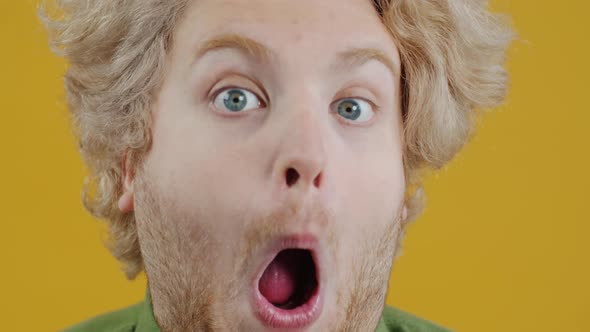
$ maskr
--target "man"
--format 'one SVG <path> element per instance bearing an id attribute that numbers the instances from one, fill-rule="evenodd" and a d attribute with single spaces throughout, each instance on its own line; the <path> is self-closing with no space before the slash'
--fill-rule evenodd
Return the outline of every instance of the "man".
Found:
<path id="1" fill-rule="evenodd" d="M 43 16 L 56 50 L 70 62 L 65 86 L 82 153 L 92 173 L 88 184 L 97 186 L 94 195 L 87 185 L 83 202 L 94 215 L 107 221 L 110 227 L 109 249 L 124 265 L 128 279 L 145 270 L 148 280 L 145 302 L 81 323 L 68 331 L 444 331 L 442 327 L 384 305 L 391 267 L 406 224 L 417 217 L 421 209 L 419 171 L 427 167 L 441 168 L 465 144 L 473 127 L 474 109 L 498 105 L 505 93 L 506 75 L 502 65 L 511 34 L 496 16 L 486 11 L 485 4 L 471 0 L 322 0 L 113 0 L 107 1 L 65 0 L 55 3 L 63 15 Z"/>

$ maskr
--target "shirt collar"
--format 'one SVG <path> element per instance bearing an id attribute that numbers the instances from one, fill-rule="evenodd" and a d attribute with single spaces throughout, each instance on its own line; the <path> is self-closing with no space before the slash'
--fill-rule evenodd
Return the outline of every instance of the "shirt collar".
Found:
<path id="1" fill-rule="evenodd" d="M 153 308 L 150 294 L 149 287 L 146 287 L 146 292 L 145 297 L 144 304 L 139 314 L 137 323 L 136 332 L 160 332 L 160 329 L 156 321 L 155 317 L 153 313 Z"/>

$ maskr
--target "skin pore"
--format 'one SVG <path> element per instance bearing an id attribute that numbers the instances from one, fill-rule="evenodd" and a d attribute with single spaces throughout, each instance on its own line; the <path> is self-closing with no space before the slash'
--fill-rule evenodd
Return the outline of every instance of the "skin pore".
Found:
<path id="1" fill-rule="evenodd" d="M 402 218 L 405 187 L 402 159 L 402 123 L 400 105 L 400 58 L 394 43 L 370 0 L 298 0 L 201 0 L 192 2 L 174 32 L 174 44 L 167 58 L 166 73 L 152 112 L 152 146 L 141 165 L 125 165 L 124 192 L 118 203 L 123 212 L 135 210 L 140 245 L 156 318 L 163 331 L 265 331 L 251 304 L 252 279 L 278 238 L 285 235 L 310 235 L 317 239 L 323 302 L 321 313 L 306 331 L 368 331 L 376 328 L 381 315 Z"/>

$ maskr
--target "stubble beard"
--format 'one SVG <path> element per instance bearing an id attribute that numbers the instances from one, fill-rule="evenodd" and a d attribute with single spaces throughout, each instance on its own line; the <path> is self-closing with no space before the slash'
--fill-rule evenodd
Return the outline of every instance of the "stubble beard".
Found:
<path id="1" fill-rule="evenodd" d="M 190 228 L 182 229 L 178 225 L 188 225 L 172 203 L 164 199 L 152 181 L 146 175 L 138 173 L 135 182 L 135 194 L 137 199 L 135 209 L 138 235 L 156 320 L 162 332 L 207 331 L 246 331 L 246 322 L 240 321 L 226 304 L 234 302 L 238 295 L 239 276 L 249 261 L 248 253 L 252 252 L 273 234 L 281 231 L 278 220 L 285 220 L 292 211 L 279 211 L 268 216 L 264 222 L 253 221 L 247 232 L 247 248 L 241 248 L 243 254 L 232 278 L 222 286 L 210 269 L 213 265 L 211 250 L 216 244 L 210 236 L 210 231 L 201 223 L 192 222 Z M 336 294 L 337 316 L 332 318 L 327 330 L 345 332 L 374 331 L 380 320 L 388 287 L 390 272 L 400 236 L 400 214 L 383 229 L 366 231 L 364 243 L 351 263 L 352 282 L 347 290 L 341 290 Z M 330 249 L 335 250 L 337 241 L 333 233 L 327 237 L 332 239 Z M 326 214 L 319 213 L 316 217 L 327 218 Z"/>

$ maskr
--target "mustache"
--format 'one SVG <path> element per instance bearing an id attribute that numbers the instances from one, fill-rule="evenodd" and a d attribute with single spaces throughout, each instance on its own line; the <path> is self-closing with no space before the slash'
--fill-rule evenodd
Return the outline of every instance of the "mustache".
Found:
<path id="1" fill-rule="evenodd" d="M 306 232 L 311 230 L 319 234 L 326 239 L 329 244 L 333 245 L 335 241 L 334 227 L 335 221 L 334 213 L 318 200 L 312 200 L 307 203 L 301 199 L 294 198 L 290 200 L 282 202 L 270 210 L 268 210 L 260 216 L 246 220 L 245 227 L 244 243 L 245 249 L 241 252 L 250 256 L 262 247 L 270 239 L 276 238 L 285 234 Z"/>

